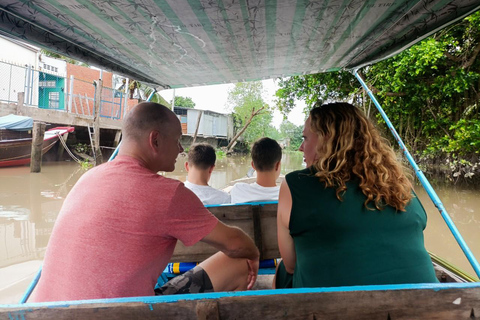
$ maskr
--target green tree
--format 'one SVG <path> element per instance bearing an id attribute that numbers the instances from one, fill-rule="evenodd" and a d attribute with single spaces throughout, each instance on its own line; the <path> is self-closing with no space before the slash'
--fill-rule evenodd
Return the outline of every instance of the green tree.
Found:
<path id="1" fill-rule="evenodd" d="M 138 93 L 138 102 L 147 101 L 150 96 L 153 92 L 153 95 L 150 101 L 161 104 L 171 109 L 171 105 L 153 88 L 145 84 L 135 80 L 129 80 L 129 98 L 133 100 L 134 93 L 136 89 Z"/>
<path id="2" fill-rule="evenodd" d="M 302 138 L 303 136 L 303 126 L 297 126 L 291 122 L 287 120 L 284 120 L 280 125 L 280 134 L 282 138 L 290 139 L 289 140 L 289 144 L 287 148 L 289 150 L 298 150 L 303 140 Z"/>
<path id="3" fill-rule="evenodd" d="M 280 139 L 280 135 L 276 128 L 272 124 L 273 117 L 271 113 L 265 112 L 260 114 L 252 119 L 251 123 L 245 131 L 243 135 L 245 141 L 250 145 L 258 139 L 262 137 L 268 137 L 276 140 Z"/>
<path id="4" fill-rule="evenodd" d="M 269 106 L 265 103 L 262 96 L 263 92 L 263 84 L 259 81 L 254 82 L 250 82 L 236 83 L 234 87 L 228 92 L 228 102 L 233 108 L 235 126 L 238 130 L 236 134 L 232 139 L 227 147 L 227 152 L 231 152 L 238 139 L 249 127 L 255 118 L 266 113 L 270 110 Z M 259 122 L 264 124 L 263 121 L 258 120 Z"/>
<path id="5" fill-rule="evenodd" d="M 479 111 L 480 93 L 480 62 L 478 58 L 480 51 L 480 13 L 476 12 L 459 23 L 437 33 L 398 55 L 363 69 L 361 75 L 377 98 L 402 138 L 410 149 L 419 156 L 442 157 L 475 157 L 480 151 L 479 135 L 480 119 Z M 307 104 L 307 112 L 317 102 L 321 103 L 340 100 L 352 102 L 365 110 L 369 115 L 371 104 L 357 80 L 348 72 L 334 72 L 330 73 L 293 77 L 281 80 L 277 94 L 277 108 L 286 114 L 293 108 L 296 99 L 304 99 Z M 377 113 L 378 122 L 383 122 Z"/>
<path id="6" fill-rule="evenodd" d="M 45 56 L 54 58 L 58 59 L 63 60 L 68 63 L 76 65 L 80 65 L 82 66 L 89 67 L 89 65 L 87 64 L 76 60 L 59 54 L 54 52 L 43 49 L 41 49 L 41 54 L 45 55 Z"/>
<path id="7" fill-rule="evenodd" d="M 192 98 L 188 97 L 176 96 L 175 95 L 174 106 L 177 107 L 194 108 L 196 104 L 193 102 Z"/>

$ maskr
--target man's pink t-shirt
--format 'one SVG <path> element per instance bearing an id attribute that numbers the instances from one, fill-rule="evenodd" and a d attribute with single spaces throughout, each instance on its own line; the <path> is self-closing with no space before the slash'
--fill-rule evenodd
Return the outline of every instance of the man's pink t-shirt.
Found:
<path id="1" fill-rule="evenodd" d="M 138 160 L 125 156 L 119 156 L 113 161 L 92 169 L 81 177 L 65 200 L 56 222 L 46 251 L 41 278 L 29 302 L 56 301 L 154 295 L 154 285 L 171 257 L 178 238 L 187 246 L 194 244 L 210 233 L 218 222 L 197 197 L 179 181 L 167 178 L 154 173 L 142 166 Z"/>

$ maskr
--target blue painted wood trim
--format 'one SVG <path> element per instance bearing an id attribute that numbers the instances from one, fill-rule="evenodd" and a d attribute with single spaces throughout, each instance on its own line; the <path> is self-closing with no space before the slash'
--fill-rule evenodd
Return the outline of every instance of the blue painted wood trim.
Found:
<path id="1" fill-rule="evenodd" d="M 231 292 L 223 292 L 159 296 L 132 297 L 124 298 L 100 299 L 70 301 L 48 302 L 37 303 L 15 304 L 0 305 L 0 309 L 25 307 L 32 308 L 44 307 L 51 308 L 66 308 L 71 306 L 75 306 L 93 304 L 109 304 L 138 302 L 148 304 L 169 303 L 173 303 L 184 300 L 216 299 L 226 297 L 240 297 L 247 296 L 252 297 L 271 296 L 285 294 L 325 293 L 332 292 L 348 292 L 371 291 L 385 291 L 408 290 L 427 290 L 438 291 L 450 289 L 480 289 L 480 283 L 438 283 L 416 284 L 382 285 L 361 286 L 341 287 L 315 288 L 280 289 Z"/>
<path id="2" fill-rule="evenodd" d="M 479 264 L 450 217 L 438 196 L 429 182 L 414 160 L 386 114 L 380 105 L 376 98 L 358 73 L 357 69 L 353 71 L 355 78 L 356 77 L 371 99 L 382 116 L 391 132 L 403 151 L 404 154 L 413 168 L 416 174 L 432 201 L 439 211 L 450 230 L 472 266 L 472 267 L 480 279 L 480 266 Z"/>
<path id="3" fill-rule="evenodd" d="M 217 204 L 213 205 L 206 205 L 204 206 L 208 208 L 217 207 L 229 207 L 233 206 L 246 205 L 255 206 L 259 205 L 261 206 L 271 204 L 278 204 L 278 201 L 262 201 L 258 202 L 254 202 L 238 203 Z"/>

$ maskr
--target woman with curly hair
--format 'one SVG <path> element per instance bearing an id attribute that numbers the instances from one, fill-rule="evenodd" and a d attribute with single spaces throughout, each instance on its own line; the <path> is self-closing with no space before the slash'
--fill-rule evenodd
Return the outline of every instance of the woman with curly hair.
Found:
<path id="1" fill-rule="evenodd" d="M 277 272 L 276 287 L 322 287 L 385 284 L 437 282 L 431 260 L 424 246 L 423 231 L 426 225 L 427 216 L 420 202 L 413 192 L 412 187 L 393 151 L 368 118 L 359 109 L 348 103 L 332 103 L 314 107 L 305 124 L 303 135 L 304 140 L 299 150 L 303 152 L 307 168 L 287 174 L 280 189 L 277 218 L 279 248 L 283 260 Z"/>

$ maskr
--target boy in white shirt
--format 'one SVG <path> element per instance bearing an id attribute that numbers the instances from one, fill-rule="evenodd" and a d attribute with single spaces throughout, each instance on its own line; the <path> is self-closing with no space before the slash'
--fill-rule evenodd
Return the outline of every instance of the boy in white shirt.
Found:
<path id="1" fill-rule="evenodd" d="M 252 166 L 257 172 L 256 182 L 251 184 L 239 182 L 234 185 L 230 192 L 232 203 L 257 202 L 260 201 L 271 201 L 278 200 L 279 189 L 280 187 L 276 185 L 276 181 L 280 175 L 282 152 L 280 145 L 275 140 L 265 137 L 256 141 L 252 148 Z"/>
<path id="2" fill-rule="evenodd" d="M 208 185 L 212 172 L 215 166 L 216 158 L 215 150 L 211 145 L 204 143 L 200 143 L 191 146 L 188 155 L 188 161 L 184 163 L 187 173 L 187 181 L 184 182 L 185 186 L 194 192 L 204 205 L 211 204 L 217 204 L 230 203 L 230 195 L 224 191 L 218 190 Z"/>

